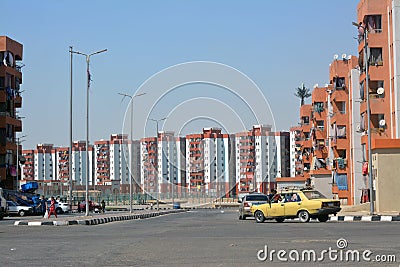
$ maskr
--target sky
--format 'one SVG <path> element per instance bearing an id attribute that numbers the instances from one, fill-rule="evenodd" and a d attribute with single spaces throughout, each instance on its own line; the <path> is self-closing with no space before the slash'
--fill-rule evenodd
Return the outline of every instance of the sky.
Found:
<path id="1" fill-rule="evenodd" d="M 69 146 L 70 104 L 70 45 L 76 51 L 88 54 L 104 49 L 108 51 L 90 57 L 91 80 L 89 94 L 89 141 L 108 139 L 112 133 L 130 133 L 131 123 L 134 138 L 154 136 L 157 128 L 155 120 L 166 119 L 159 121 L 159 130 L 173 131 L 178 135 L 201 132 L 203 127 L 219 127 L 225 132 L 232 133 L 248 129 L 255 124 L 271 124 L 275 130 L 287 130 L 298 123 L 300 100 L 294 96 L 295 89 L 303 83 L 311 90 L 316 83 L 322 86 L 329 82 L 329 66 L 335 54 L 357 55 L 356 30 L 351 22 L 356 20 L 358 0 L 317 1 L 313 0 L 263 1 L 177 1 L 74 1 L 21 1 L 16 8 L 15 1 L 1 0 L 2 6 L 14 7 L 10 16 L 0 16 L 0 35 L 5 35 L 23 44 L 23 103 L 18 115 L 23 117 L 23 131 L 16 136 L 24 136 L 23 149 L 34 149 L 38 143 L 48 143 L 60 146 Z M 86 80 L 87 76 L 85 56 L 74 54 L 72 62 L 73 70 L 73 140 L 86 140 Z M 130 117 L 130 97 L 123 98 L 118 92 L 133 96 L 133 121 Z"/>

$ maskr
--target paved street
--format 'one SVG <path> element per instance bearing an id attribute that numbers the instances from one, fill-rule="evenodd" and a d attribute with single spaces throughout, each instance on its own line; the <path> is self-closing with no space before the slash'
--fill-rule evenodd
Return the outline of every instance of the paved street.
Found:
<path id="1" fill-rule="evenodd" d="M 0 232 L 1 266 L 148 266 L 238 266 L 251 265 L 264 266 L 285 265 L 310 266 L 310 262 L 279 262 L 275 253 L 272 264 L 269 260 L 263 261 L 257 260 L 257 252 L 267 245 L 269 250 L 314 250 L 318 252 L 328 248 L 338 249 L 336 242 L 339 238 L 345 238 L 348 243 L 347 249 L 363 251 L 368 249 L 373 252 L 371 258 L 376 255 L 396 255 L 398 262 L 400 258 L 400 222 L 332 222 L 324 223 L 312 222 L 307 224 L 291 221 L 280 224 L 270 221 L 259 225 L 252 220 L 238 221 L 236 212 L 232 210 L 195 210 L 183 213 L 167 215 L 148 219 L 117 222 L 93 226 L 14 226 L 11 219 L 0 222 Z M 324 262 L 318 262 L 319 265 L 334 266 L 341 264 L 347 266 L 365 265 L 374 266 L 399 266 L 399 263 L 354 262 L 330 261 L 326 255 Z"/>

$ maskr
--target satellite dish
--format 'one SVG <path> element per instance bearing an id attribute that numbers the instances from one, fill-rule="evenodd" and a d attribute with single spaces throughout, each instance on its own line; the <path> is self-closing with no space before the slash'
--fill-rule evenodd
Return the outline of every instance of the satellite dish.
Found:
<path id="1" fill-rule="evenodd" d="M 314 89 L 318 87 L 319 86 L 318 83 L 313 86 Z"/>
<path id="2" fill-rule="evenodd" d="M 382 127 L 386 125 L 386 123 L 384 119 L 383 119 L 379 121 L 379 125 Z"/>
<path id="3" fill-rule="evenodd" d="M 336 54 L 334 56 L 334 60 L 337 60 L 339 56 L 340 55 Z"/>
<path id="4" fill-rule="evenodd" d="M 361 126 L 359 123 L 356 127 L 356 132 L 362 132 L 361 127 Z"/>
<path id="5" fill-rule="evenodd" d="M 350 60 L 352 56 L 350 55 L 348 55 L 347 59 Z"/>
<path id="6" fill-rule="evenodd" d="M 382 95 L 384 92 L 384 88 L 383 87 L 379 87 L 377 90 L 377 94 L 380 95 Z"/>
<path id="7" fill-rule="evenodd" d="M 342 54 L 342 59 L 346 59 L 347 55 L 346 54 Z"/>

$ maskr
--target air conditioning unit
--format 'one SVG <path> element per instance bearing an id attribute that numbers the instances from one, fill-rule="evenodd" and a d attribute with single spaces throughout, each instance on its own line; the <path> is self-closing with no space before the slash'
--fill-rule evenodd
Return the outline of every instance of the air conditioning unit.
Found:
<path id="1" fill-rule="evenodd" d="M 377 94 L 380 95 L 382 95 L 384 92 L 384 88 L 383 87 L 379 87 L 377 90 Z"/>
<path id="2" fill-rule="evenodd" d="M 379 125 L 380 127 L 384 127 L 386 124 L 385 120 L 383 119 L 379 121 Z"/>

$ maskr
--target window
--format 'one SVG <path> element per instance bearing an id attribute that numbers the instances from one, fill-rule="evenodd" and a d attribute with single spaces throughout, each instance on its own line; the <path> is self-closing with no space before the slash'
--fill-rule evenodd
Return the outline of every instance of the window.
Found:
<path id="1" fill-rule="evenodd" d="M 370 52 L 369 63 L 371 65 L 379 66 L 383 65 L 382 54 L 382 48 L 370 48 Z"/>
<path id="2" fill-rule="evenodd" d="M 322 102 L 315 102 L 314 105 L 314 110 L 315 112 L 320 113 L 324 111 L 324 103 Z"/>
<path id="3" fill-rule="evenodd" d="M 364 25 L 366 25 L 369 33 L 381 33 L 382 31 L 382 26 L 381 15 L 369 15 L 365 17 Z"/>
<path id="4" fill-rule="evenodd" d="M 346 88 L 345 87 L 345 78 L 343 77 L 334 77 L 333 81 L 334 87 L 334 88 L 338 90 Z"/>
<path id="5" fill-rule="evenodd" d="M 384 81 L 370 81 L 369 84 L 370 90 L 369 88 L 370 98 L 384 98 Z"/>
<path id="6" fill-rule="evenodd" d="M 336 103 L 338 110 L 339 113 L 342 114 L 346 114 L 346 102 L 344 101 L 340 101 Z"/>
<path id="7" fill-rule="evenodd" d="M 317 123 L 317 128 L 321 130 L 325 129 L 324 128 L 324 121 L 322 120 L 318 120 Z"/>

